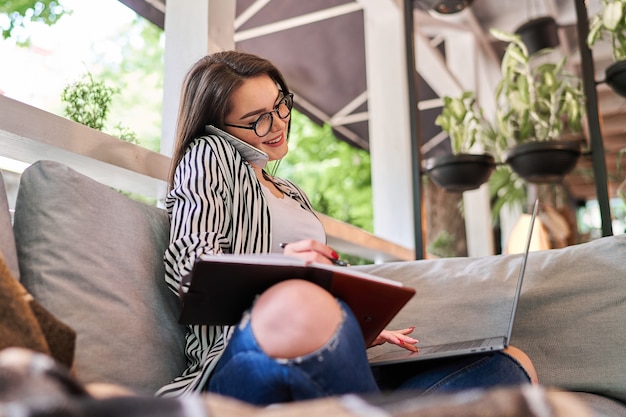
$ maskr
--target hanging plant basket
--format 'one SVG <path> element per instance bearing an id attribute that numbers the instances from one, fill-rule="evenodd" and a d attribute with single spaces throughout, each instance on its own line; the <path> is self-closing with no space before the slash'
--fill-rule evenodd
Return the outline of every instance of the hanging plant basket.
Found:
<path id="1" fill-rule="evenodd" d="M 545 183 L 558 182 L 568 173 L 574 168 L 581 154 L 580 142 L 569 140 L 557 140 L 553 141 L 527 142 L 517 145 L 511 149 L 507 155 L 505 162 L 522 178 L 531 183 Z"/>
<path id="2" fill-rule="evenodd" d="M 606 68 L 605 73 L 605 79 L 607 84 L 618 94 L 623 97 L 626 97 L 626 61 L 617 61 L 612 64 Z"/>
<path id="3" fill-rule="evenodd" d="M 559 45 L 558 26 L 554 18 L 550 16 L 544 16 L 532 19 L 520 26 L 515 32 L 516 34 L 520 35 L 522 41 L 528 49 L 528 53 L 532 54 L 546 48 L 555 48 Z"/>
<path id="4" fill-rule="evenodd" d="M 448 191 L 461 192 L 478 188 L 488 180 L 496 165 L 494 157 L 488 154 L 462 154 L 446 155 L 427 159 L 424 163 L 424 169 L 426 173 L 436 185 Z"/>

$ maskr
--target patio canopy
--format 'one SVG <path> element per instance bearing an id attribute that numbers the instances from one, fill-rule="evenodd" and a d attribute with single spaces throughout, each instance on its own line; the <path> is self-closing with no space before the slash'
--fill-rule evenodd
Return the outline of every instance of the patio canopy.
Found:
<path id="1" fill-rule="evenodd" d="M 369 149 L 367 77 L 366 73 L 363 5 L 357 0 L 236 0 L 235 40 L 237 49 L 252 52 L 271 59 L 285 74 L 297 96 L 296 107 L 318 123 L 330 123 L 339 138 L 363 149 Z M 580 74 L 576 20 L 575 0 L 476 0 L 459 14 L 447 15 L 423 10 L 426 5 L 436 1 L 415 1 L 415 35 L 417 40 L 418 104 L 420 115 L 421 150 L 424 158 L 450 152 L 447 138 L 433 122 L 441 108 L 441 97 L 467 88 L 447 66 L 451 54 L 462 55 L 464 51 L 446 48 L 446 39 L 461 34 L 471 34 L 476 45 L 492 57 L 492 65 L 497 68 L 503 47 L 487 33 L 493 27 L 512 32 L 529 20 L 543 15 L 552 16 L 557 20 L 561 52 L 570 57 L 570 67 Z M 621 100 L 601 85 L 599 89 L 599 107 L 610 128 L 604 139 L 608 149 L 619 148 L 626 138 L 626 118 Z M 165 0 L 119 0 L 163 29 L 165 16 Z M 572 178 L 569 183 L 572 194 L 581 199 L 595 198 L 594 184 L 579 178 Z M 610 52 L 606 45 L 600 44 L 593 50 L 598 81 L 604 78 L 603 71 L 610 62 Z M 601 0 L 590 0 L 586 2 L 590 15 L 599 11 Z M 611 170 L 615 165 L 615 154 L 611 151 L 606 165 Z M 395 0 L 401 9 L 402 0 Z M 490 77 L 488 73 L 476 77 Z M 477 84 L 486 83 L 478 79 Z"/>
<path id="2" fill-rule="evenodd" d="M 339 138 L 363 149 L 370 148 L 370 104 L 367 84 L 365 31 L 363 13 L 365 0 L 237 0 L 234 34 L 236 49 L 252 52 L 271 59 L 283 71 L 296 95 L 295 106 L 318 123 L 329 123 Z M 574 72 L 582 73 L 577 24 L 580 0 L 475 0 L 462 12 L 449 15 L 424 10 L 424 1 L 414 2 L 412 34 L 415 44 L 416 97 L 419 119 L 417 130 L 420 157 L 424 159 L 450 152 L 448 137 L 433 123 L 441 109 L 442 97 L 459 95 L 464 89 L 477 92 L 482 105 L 493 110 L 494 103 L 489 103 L 498 75 L 500 59 L 503 47 L 488 34 L 491 27 L 511 32 L 535 17 L 552 16 L 557 22 L 560 53 L 569 57 L 569 65 Z M 626 139 L 626 109 L 622 99 L 600 84 L 597 97 L 600 119 L 605 125 L 604 144 L 607 150 L 605 166 L 611 171 L 615 170 L 617 153 Z M 119 0 L 163 29 L 167 0 Z M 566 185 L 574 198 L 584 200 L 596 198 L 598 187 L 588 175 L 574 173 L 566 177 Z M 610 62 L 610 49 L 600 43 L 593 51 L 594 79 L 603 80 L 603 71 Z M 588 0 L 583 6 L 590 16 L 600 9 L 601 0 Z M 581 158 L 580 167 L 589 171 L 592 158 Z M 407 5 L 401 0 L 393 0 L 400 9 Z"/>

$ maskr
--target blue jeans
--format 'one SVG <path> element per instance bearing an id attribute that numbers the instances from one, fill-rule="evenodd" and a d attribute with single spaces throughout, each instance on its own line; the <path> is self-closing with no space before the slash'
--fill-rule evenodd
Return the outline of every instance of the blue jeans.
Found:
<path id="1" fill-rule="evenodd" d="M 257 343 L 251 329 L 249 312 L 245 314 L 219 360 L 208 384 L 207 391 L 236 398 L 249 403 L 260 405 L 317 398 L 350 393 L 359 394 L 369 394 L 392 390 L 414 390 L 416 395 L 498 385 L 529 383 L 528 376 L 517 362 L 504 354 L 494 354 L 475 356 L 418 366 L 409 365 L 377 367 L 373 373 L 368 363 L 366 349 L 357 320 L 346 305 L 340 301 L 344 316 L 344 320 L 331 340 L 317 351 L 305 356 L 291 359 L 276 359 L 265 354 Z"/>

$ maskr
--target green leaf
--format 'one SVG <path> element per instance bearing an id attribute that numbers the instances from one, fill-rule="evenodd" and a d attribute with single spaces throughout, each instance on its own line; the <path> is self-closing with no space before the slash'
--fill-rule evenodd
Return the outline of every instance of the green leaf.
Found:
<path id="1" fill-rule="evenodd" d="M 499 29 L 495 28 L 491 28 L 490 31 L 491 35 L 498 39 L 498 40 L 510 43 L 520 43 L 522 38 L 518 35 L 503 31 Z"/>
<path id="2" fill-rule="evenodd" d="M 3 39 L 7 39 L 15 33 L 21 32 L 15 29 L 25 29 L 27 24 L 31 22 L 36 22 L 43 23 L 50 26 L 58 22 L 63 15 L 71 13 L 70 9 L 62 3 L 56 0 L 12 0 L 0 2 L 0 15 L 7 16 L 8 28 L 2 30 Z M 30 35 L 26 35 L 26 37 L 18 39 L 18 43 L 22 45 L 27 45 L 29 40 Z"/>
<path id="3" fill-rule="evenodd" d="M 456 99 L 451 101 L 450 105 L 450 109 L 453 117 L 458 121 L 463 121 L 467 112 L 465 106 L 465 105 L 461 99 Z"/>
<path id="4" fill-rule="evenodd" d="M 603 23 L 599 15 L 592 16 L 592 18 L 588 35 L 586 41 L 588 46 L 591 47 L 598 41 L 596 40 L 602 39 L 602 35 Z"/>
<path id="5" fill-rule="evenodd" d="M 616 1 L 606 4 L 606 5 L 602 14 L 602 20 L 603 18 L 605 28 L 609 31 L 615 31 L 618 27 L 624 16 L 624 5 L 623 3 Z"/>

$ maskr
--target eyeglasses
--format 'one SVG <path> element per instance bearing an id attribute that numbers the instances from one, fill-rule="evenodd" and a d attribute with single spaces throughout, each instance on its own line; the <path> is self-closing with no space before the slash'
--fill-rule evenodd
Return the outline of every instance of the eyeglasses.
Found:
<path id="1" fill-rule="evenodd" d="M 272 111 L 261 114 L 254 122 L 247 126 L 237 125 L 225 123 L 226 126 L 239 128 L 253 130 L 257 136 L 262 137 L 266 136 L 272 129 L 274 119 L 273 114 L 276 113 L 279 118 L 283 120 L 289 118 L 293 105 L 293 93 L 289 93 L 284 95 Z"/>

